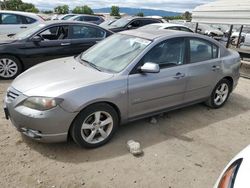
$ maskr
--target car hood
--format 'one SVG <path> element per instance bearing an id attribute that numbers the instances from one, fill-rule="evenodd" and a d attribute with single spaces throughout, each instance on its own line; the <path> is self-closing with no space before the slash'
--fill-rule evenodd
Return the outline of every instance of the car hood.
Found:
<path id="1" fill-rule="evenodd" d="M 77 88 L 86 86 L 109 79 L 109 78 L 113 77 L 113 74 L 101 72 L 87 65 L 80 64 L 74 57 L 67 57 L 69 58 L 64 58 L 52 60 L 44 63 L 42 63 L 29 69 L 17 77 L 12 83 L 12 87 L 25 95 L 30 96 L 42 96 L 55 97 Z"/>

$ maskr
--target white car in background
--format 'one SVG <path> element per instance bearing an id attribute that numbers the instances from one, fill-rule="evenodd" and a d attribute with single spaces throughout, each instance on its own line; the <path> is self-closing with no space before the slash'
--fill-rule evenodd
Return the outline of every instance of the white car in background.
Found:
<path id="1" fill-rule="evenodd" d="M 193 33 L 193 31 L 189 28 L 185 26 L 180 24 L 170 23 L 154 23 L 156 24 L 152 24 L 148 25 L 138 28 L 139 30 L 142 29 L 144 30 L 145 29 L 157 30 L 158 29 L 165 29 L 176 30 L 180 31 L 191 32 Z"/>
<path id="2" fill-rule="evenodd" d="M 226 167 L 223 171 L 223 172 L 220 176 L 215 185 L 214 188 L 249 188 L 250 186 L 250 145 L 242 151 L 235 157 L 231 161 Z"/>
<path id="3" fill-rule="evenodd" d="M 7 11 L 4 10 L 0 11 L 0 35 L 4 35 L 15 34 L 21 31 L 34 26 L 35 25 L 40 23 L 44 23 L 44 20 L 39 16 L 33 13 L 22 12 L 16 11 Z"/>

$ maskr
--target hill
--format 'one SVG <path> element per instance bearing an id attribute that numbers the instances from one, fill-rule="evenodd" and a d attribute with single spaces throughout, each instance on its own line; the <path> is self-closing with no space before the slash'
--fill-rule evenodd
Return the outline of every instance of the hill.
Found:
<path id="1" fill-rule="evenodd" d="M 120 11 L 121 13 L 125 13 L 129 15 L 134 15 L 140 12 L 143 12 L 145 16 L 156 16 L 154 15 L 161 16 L 177 16 L 181 14 L 182 13 L 167 11 L 163 10 L 147 9 L 132 8 L 124 7 L 120 7 Z M 93 9 L 94 12 L 97 13 L 110 13 L 110 8 L 101 8 L 97 9 Z"/>

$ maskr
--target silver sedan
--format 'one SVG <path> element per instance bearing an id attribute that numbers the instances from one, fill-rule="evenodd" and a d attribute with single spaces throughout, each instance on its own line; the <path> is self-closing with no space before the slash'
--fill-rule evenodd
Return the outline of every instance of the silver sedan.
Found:
<path id="1" fill-rule="evenodd" d="M 55 142 L 66 141 L 70 135 L 77 144 L 86 147 L 98 147 L 109 141 L 114 134 L 119 125 L 138 119 L 154 115 L 166 111 L 202 102 L 213 108 L 218 108 L 223 106 L 238 82 L 239 76 L 240 58 L 238 53 L 227 49 L 219 43 L 208 37 L 186 32 L 161 30 L 133 30 L 116 34 L 99 43 L 79 56 L 53 60 L 36 66 L 28 70 L 15 79 L 8 89 L 4 102 L 4 108 L 6 116 L 20 132 L 36 140 L 43 142 Z"/>

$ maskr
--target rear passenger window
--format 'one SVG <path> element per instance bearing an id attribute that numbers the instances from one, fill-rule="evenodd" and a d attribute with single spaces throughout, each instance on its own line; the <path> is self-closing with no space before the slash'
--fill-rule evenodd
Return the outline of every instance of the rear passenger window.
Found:
<path id="1" fill-rule="evenodd" d="M 85 16 L 84 21 L 98 21 L 100 19 L 97 17 L 86 17 Z"/>
<path id="2" fill-rule="evenodd" d="M 24 17 L 25 20 L 27 24 L 31 24 L 35 22 L 36 22 L 36 20 L 32 18 L 28 17 Z"/>
<path id="3" fill-rule="evenodd" d="M 213 59 L 218 58 L 218 47 L 204 40 L 196 39 L 190 39 L 190 63 L 200 62 L 209 60 Z"/>
<path id="4" fill-rule="evenodd" d="M 71 37 L 72 39 L 85 38 L 104 38 L 106 33 L 106 32 L 100 29 L 92 27 L 78 25 L 76 26 L 71 26 Z"/>

